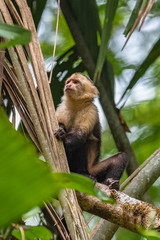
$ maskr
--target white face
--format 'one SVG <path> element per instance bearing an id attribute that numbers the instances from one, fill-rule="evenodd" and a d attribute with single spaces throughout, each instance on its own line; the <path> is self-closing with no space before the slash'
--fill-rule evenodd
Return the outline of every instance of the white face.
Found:
<path id="1" fill-rule="evenodd" d="M 88 80 L 85 76 L 79 73 L 74 73 L 68 78 L 65 84 L 64 91 L 64 95 L 65 95 L 70 98 L 77 100 L 88 99 L 92 100 L 93 98 L 98 96 L 98 91 L 97 89 L 92 82 Z"/>
<path id="2" fill-rule="evenodd" d="M 84 91 L 84 86 L 82 82 L 82 80 L 80 80 L 80 77 L 82 77 L 75 74 L 74 74 L 68 79 L 67 80 L 65 84 L 64 90 L 64 94 L 68 95 L 66 96 L 71 96 L 73 98 L 77 97 L 82 95 Z"/>

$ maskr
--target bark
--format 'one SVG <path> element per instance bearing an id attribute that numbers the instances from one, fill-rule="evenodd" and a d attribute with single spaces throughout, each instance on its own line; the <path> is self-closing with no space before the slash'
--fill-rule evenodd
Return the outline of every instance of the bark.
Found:
<path id="1" fill-rule="evenodd" d="M 147 230 L 153 228 L 159 230 L 160 226 L 160 209 L 148 203 L 132 198 L 125 194 L 121 192 L 119 192 L 115 190 L 109 190 L 107 186 L 97 183 L 96 186 L 97 187 L 102 191 L 106 193 L 107 195 L 115 200 L 115 204 L 111 204 L 105 203 L 98 199 L 98 198 L 87 195 L 86 194 L 78 193 L 78 198 L 81 208 L 84 210 L 100 217 L 127 229 L 133 232 L 139 233 L 138 228 L 139 227 L 141 227 Z"/>
<path id="2" fill-rule="evenodd" d="M 136 198 L 141 199 L 144 194 L 155 181 L 159 178 L 160 174 L 160 149 L 158 149 L 150 158 L 145 161 L 149 162 L 147 164 L 137 175 L 126 188 L 125 187 L 124 193 L 132 197 Z M 94 240 L 101 239 L 101 240 L 105 239 L 106 240 L 110 240 L 118 229 L 118 225 L 112 223 L 104 220 L 103 219 L 97 228 L 95 233 L 93 237 Z"/>

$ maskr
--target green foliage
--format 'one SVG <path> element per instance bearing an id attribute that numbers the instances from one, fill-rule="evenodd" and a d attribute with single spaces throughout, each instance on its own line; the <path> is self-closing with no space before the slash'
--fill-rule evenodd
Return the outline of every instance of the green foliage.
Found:
<path id="1" fill-rule="evenodd" d="M 136 69 L 137 66 L 129 62 L 127 58 L 130 53 L 135 54 L 130 48 L 126 54 L 122 55 L 118 52 L 114 50 L 122 39 L 119 33 L 126 24 L 125 35 L 129 32 L 134 23 L 143 0 L 137 0 L 135 7 L 131 13 L 131 7 L 136 1 L 120 0 L 118 6 L 112 5 L 115 1 L 76 0 L 74 1 L 69 0 L 69 5 L 72 10 L 73 15 L 86 43 L 96 65 L 100 47 L 103 55 L 99 58 L 103 65 L 102 74 L 102 80 L 109 96 L 113 101 L 114 91 L 114 75 L 118 76 L 121 82 L 119 90 L 126 89 L 123 97 L 128 97 L 128 90 L 131 91 L 136 84 L 141 80 L 148 84 L 148 78 L 147 74 L 145 79 L 142 77 L 152 64 L 153 68 L 151 75 L 150 83 L 156 88 L 157 94 L 154 99 L 140 102 L 135 105 L 134 101 L 129 107 L 124 107 L 122 113 L 128 125 L 132 132 L 128 134 L 129 138 L 138 160 L 140 164 L 155 151 L 159 146 L 160 127 L 159 120 L 159 94 L 158 90 L 159 84 L 159 71 L 160 39 L 152 46 L 152 50 L 145 48 L 145 53 L 147 57 L 143 61 L 143 56 L 138 60 L 142 63 L 135 72 L 134 77 L 124 75 L 124 69 Z M 34 151 L 30 144 L 12 130 L 16 134 L 14 138 L 10 136 L 10 128 L 7 119 L 2 124 L 3 116 L 0 119 L 0 133 L 1 137 L 0 141 L 1 155 L 0 161 L 1 165 L 0 176 L 1 180 L 0 185 L 1 196 L 0 205 L 0 211 L 1 217 L 0 224 L 5 225 L 12 221 L 15 221 L 25 212 L 36 205 L 41 205 L 42 201 L 50 196 L 56 196 L 63 187 L 73 188 L 93 195 L 97 194 L 94 189 L 92 181 L 76 174 L 70 175 L 59 173 L 53 174 L 46 167 L 44 163 L 40 164 Z M 80 42 L 75 43 L 64 16 L 60 14 L 59 32 L 56 53 L 56 64 L 53 73 L 53 77 L 51 87 L 55 105 L 58 104 L 63 93 L 64 80 L 74 72 L 82 72 L 86 71 L 86 67 L 76 50 L 76 45 L 80 44 Z M 107 129 L 103 135 L 102 150 L 102 159 L 114 154 L 117 150 L 110 131 Z M 27 0 L 29 4 L 37 26 L 47 0 Z M 5 35 L 0 32 L 1 36 L 11 39 L 11 41 L 5 43 L 10 45 L 25 44 L 26 37 L 19 38 L 19 30 L 15 30 L 15 25 L 11 31 L 5 27 Z M 120 230 L 120 234 L 117 234 L 116 239 L 141 239 L 138 235 L 125 230 Z M 142 44 L 149 41 L 149 36 L 154 35 L 154 27 L 146 33 L 143 29 L 135 45 L 139 47 L 139 40 L 143 39 Z M 45 40 L 41 45 L 45 56 L 51 56 L 53 47 L 47 40 L 51 37 L 45 36 Z M 150 193 L 153 201 L 159 202 L 158 195 L 160 191 L 157 185 L 150 188 Z M 29 230 L 25 230 L 26 238 L 30 233 L 29 238 L 34 239 L 34 237 L 43 239 L 42 235 L 32 228 Z M 106 3 L 110 4 L 110 24 L 104 23 Z M 149 17 L 159 16 L 159 1 L 156 1 L 151 10 L 152 16 Z M 54 8 L 52 26 L 53 31 L 50 35 L 54 32 L 56 19 L 54 15 L 55 10 Z M 130 19 L 127 25 L 126 20 L 130 14 Z M 102 39 L 102 32 L 104 32 L 104 39 Z M 153 234 L 144 236 L 148 238 Z M 153 64 L 156 59 L 157 65 Z M 112 50 L 109 44 L 113 45 Z M 152 77 L 154 73 L 154 80 Z M 116 13 L 114 18 L 115 9 Z"/>
<path id="2" fill-rule="evenodd" d="M 55 55 L 60 56 L 62 52 L 63 53 L 67 51 L 75 45 L 75 44 L 72 34 L 70 32 L 69 28 L 63 15 L 64 14 L 60 14 L 59 23 L 59 30 L 58 35 L 60 35 L 61 36 L 57 44 L 56 49 L 57 54 Z M 55 28 L 56 24 L 56 19 L 54 19 L 53 24 L 53 28 Z"/>
<path id="3" fill-rule="evenodd" d="M 24 137 L 14 130 L 9 122 L 1 108 L 0 110 L 0 150 L 1 154 L 0 161 L 1 168 L 0 169 L 0 191 L 1 195 L 0 202 L 0 227 L 3 227 L 7 225 L 11 222 L 15 221 L 25 212 L 31 209 L 33 206 L 41 204 L 43 200 L 47 200 L 49 196 L 51 196 L 54 190 L 51 171 L 43 164 L 38 161 L 35 150 L 31 144 L 28 141 L 24 140 Z"/>
<path id="4" fill-rule="evenodd" d="M 22 26 L 10 25 L 0 22 L 0 36 L 4 38 L 11 39 L 10 41 L 2 42 L 0 44 L 0 48 L 8 48 L 12 46 L 21 45 L 23 45 L 28 44 L 31 40 L 31 31 L 28 30 L 21 27 Z"/>
<path id="5" fill-rule="evenodd" d="M 36 28 L 37 28 L 42 15 L 44 9 L 46 4 L 47 0 L 40 0 L 42 1 L 36 0 L 27 0 L 28 5 L 30 8 L 32 12 L 32 14 Z"/>
<path id="6" fill-rule="evenodd" d="M 139 228 L 138 229 L 139 231 L 142 236 L 143 236 L 148 240 L 156 240 L 160 239 L 160 233 L 156 231 L 152 230 L 147 230 L 149 231 Z"/>
<path id="7" fill-rule="evenodd" d="M 136 19 L 137 19 L 139 10 L 140 10 L 143 0 L 137 0 L 136 3 L 134 10 L 133 10 L 128 23 L 124 32 L 124 35 L 127 36 L 127 35 L 132 28 L 134 24 Z"/>
<path id="8" fill-rule="evenodd" d="M 127 134 L 129 138 L 136 155 L 137 159 L 139 163 L 140 164 L 148 158 L 155 150 L 159 148 L 160 125 L 159 118 L 159 114 L 160 108 L 159 103 L 160 99 L 159 95 L 159 91 L 157 91 L 157 94 L 154 99 L 150 100 L 142 101 L 140 103 L 127 107 L 123 108 L 123 109 L 122 113 L 131 132 Z M 101 150 L 102 154 L 102 159 L 103 159 L 112 155 L 116 153 L 117 151 L 113 138 L 109 129 L 106 129 L 102 136 L 102 146 Z"/>
<path id="9" fill-rule="evenodd" d="M 98 11 L 97 5 L 95 0 L 80 0 L 82 1 L 77 0 L 71 1 L 73 0 L 69 0 L 70 5 L 74 13 L 75 18 L 78 26 L 77 26 L 80 30 L 87 45 L 90 50 L 94 60 L 96 61 L 97 57 L 98 50 L 97 41 L 97 37 L 98 33 L 99 35 L 101 34 L 101 30 Z"/>
<path id="10" fill-rule="evenodd" d="M 111 49 L 108 49 L 107 53 L 107 57 L 108 61 L 112 63 L 114 71 L 114 75 L 120 77 L 123 72 L 124 69 L 128 68 L 128 66 L 126 66 L 126 62 L 122 59 L 116 56 Z"/>
<path id="11" fill-rule="evenodd" d="M 59 104 L 62 96 L 63 94 L 63 89 L 65 81 L 69 76 L 75 72 L 82 72 L 84 71 L 84 67 L 81 60 L 78 56 L 75 51 L 75 47 L 73 47 L 66 52 L 59 58 L 57 60 L 56 64 L 54 68 L 54 73 L 52 76 L 52 81 L 50 85 L 51 86 L 51 90 L 53 97 L 55 107 L 57 107 L 57 104 Z M 56 92 L 55 90 L 56 88 Z"/>
<path id="12" fill-rule="evenodd" d="M 159 185 L 159 179 L 158 181 L 157 179 L 158 183 L 153 185 L 149 190 L 150 197 L 151 196 L 152 196 L 153 202 L 155 206 L 159 207 L 160 192 Z"/>
<path id="13" fill-rule="evenodd" d="M 58 173 L 52 174 L 45 164 L 37 160 L 35 150 L 32 145 L 28 141 L 24 140 L 23 136 L 14 130 L 9 122 L 1 108 L 0 110 L 0 136 L 1 134 L 0 143 L 0 150 L 1 154 L 0 163 L 1 166 L 0 171 L 0 190 L 1 194 L 0 203 L 0 227 L 2 228 L 6 226 L 10 223 L 18 220 L 21 216 L 23 214 L 28 211 L 33 207 L 37 205 L 42 205 L 43 200 L 47 200 L 51 196 L 57 197 L 59 193 L 62 188 L 70 188 L 96 196 L 107 202 L 114 202 L 108 198 L 102 193 L 94 188 L 94 183 L 89 179 L 84 177 L 77 174 Z"/>
<path id="14" fill-rule="evenodd" d="M 64 17 L 63 14 L 60 14 L 59 19 L 58 36 L 58 40 L 56 46 L 56 57 L 59 56 L 59 57 L 66 52 L 75 45 L 75 43 L 71 33 Z M 53 44 L 50 43 L 50 40 L 48 43 L 48 37 L 42 36 L 42 39 L 41 46 L 44 57 L 52 56 L 53 52 Z M 47 10 L 49 11 L 50 9 L 50 14 L 54 15 L 53 16 L 53 20 L 51 22 L 51 29 L 52 31 L 48 34 L 50 34 L 49 38 L 51 38 L 55 33 L 55 28 L 57 19 L 55 15 L 52 13 L 54 13 L 58 10 L 54 8 L 51 8 Z"/>
<path id="15" fill-rule="evenodd" d="M 57 189 L 57 191 L 62 188 L 70 188 L 78 190 L 81 192 L 84 192 L 89 194 L 95 196 L 94 183 L 88 178 L 84 177 L 84 176 L 72 173 L 73 174 L 61 173 L 54 173 L 53 175 L 53 179 Z"/>
<path id="16" fill-rule="evenodd" d="M 108 0 L 106 6 L 106 10 L 104 22 L 104 26 L 103 26 L 101 42 L 98 56 L 96 68 L 95 72 L 94 79 L 95 82 L 100 80 L 100 77 L 102 70 L 106 57 L 106 53 L 108 49 L 108 45 L 109 41 L 111 35 L 112 27 L 113 22 L 117 7 L 118 3 L 118 1 L 116 0 Z"/>
<path id="17" fill-rule="evenodd" d="M 141 236 L 138 235 L 138 234 L 128 231 L 130 230 L 119 228 L 116 234 L 116 240 L 141 240 Z"/>
<path id="18" fill-rule="evenodd" d="M 158 16 L 159 18 L 160 14 L 160 1 L 155 1 L 155 2 L 151 10 L 151 12 L 154 16 Z"/>
<path id="19" fill-rule="evenodd" d="M 38 239 L 45 240 L 50 240 L 51 238 L 51 232 L 46 228 L 42 226 L 27 226 L 27 229 L 24 229 L 24 233 L 25 239 L 32 240 L 34 240 L 38 238 Z M 14 236 L 18 239 L 20 240 L 22 239 L 21 232 L 19 231 L 13 231 L 12 234 Z"/>
<path id="20" fill-rule="evenodd" d="M 131 131 L 128 135 L 132 143 L 132 146 L 135 151 L 138 160 L 140 164 L 152 154 L 155 150 L 159 148 L 160 125 L 159 118 L 159 113 L 160 109 L 159 104 L 160 99 L 158 91 L 157 94 L 155 98 L 149 101 L 143 101 L 138 104 L 134 105 L 131 107 L 124 108 L 123 112 L 122 112 Z"/>
<path id="21" fill-rule="evenodd" d="M 62 188 L 69 188 L 74 189 L 80 192 L 83 192 L 90 195 L 95 196 L 104 201 L 105 202 L 112 203 L 112 204 L 114 203 L 113 199 L 111 199 L 98 189 L 94 187 L 94 182 L 90 180 L 90 179 L 78 174 L 72 173 L 73 174 L 61 173 L 54 173 L 53 175 L 53 179 L 54 183 L 56 186 L 56 190 L 57 194 Z"/>
<path id="22" fill-rule="evenodd" d="M 158 40 L 155 44 L 151 50 L 148 55 L 139 67 L 137 71 L 135 73 L 133 77 L 130 81 L 129 84 L 123 94 L 120 100 L 121 101 L 126 94 L 128 90 L 131 90 L 135 85 L 148 69 L 151 65 L 160 55 L 160 39 L 158 39 Z"/>
<path id="23" fill-rule="evenodd" d="M 109 129 L 107 128 L 102 134 L 102 139 L 101 152 L 101 156 L 102 160 L 103 160 L 108 157 L 110 157 L 110 156 L 115 154 L 117 151 L 117 149 L 113 138 L 111 133 Z"/>
<path id="24" fill-rule="evenodd" d="M 47 57 L 52 55 L 53 51 L 53 45 L 45 41 L 44 41 L 42 42 L 41 43 L 41 47 L 43 54 L 43 55 L 46 59 Z"/>

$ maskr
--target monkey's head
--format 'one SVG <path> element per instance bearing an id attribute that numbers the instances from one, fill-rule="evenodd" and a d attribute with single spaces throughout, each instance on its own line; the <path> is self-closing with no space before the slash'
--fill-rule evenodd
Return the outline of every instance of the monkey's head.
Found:
<path id="1" fill-rule="evenodd" d="M 87 100 L 91 101 L 94 99 L 92 98 L 98 97 L 99 92 L 98 92 L 97 88 L 96 88 L 91 80 L 87 77 L 81 73 L 74 73 L 66 80 L 64 88 L 64 96 L 68 98 L 70 98 L 76 100 Z"/>

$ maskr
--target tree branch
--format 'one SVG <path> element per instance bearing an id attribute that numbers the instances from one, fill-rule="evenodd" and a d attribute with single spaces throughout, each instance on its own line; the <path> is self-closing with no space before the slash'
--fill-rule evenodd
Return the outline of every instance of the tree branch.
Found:
<path id="1" fill-rule="evenodd" d="M 160 150 L 159 148 L 156 152 L 151 155 L 149 159 L 146 160 L 148 163 L 137 175 L 126 188 L 125 187 L 124 193 L 132 197 L 136 198 L 141 199 L 144 194 L 155 181 L 159 178 L 160 174 Z M 102 220 L 100 225 L 95 234 L 93 238 L 95 240 L 99 239 L 99 236 L 103 233 L 104 239 L 103 237 L 101 238 L 100 239 L 110 240 L 113 236 L 116 231 L 117 231 L 118 227 L 118 226 L 110 222 L 103 220 Z"/>
<path id="2" fill-rule="evenodd" d="M 107 186 L 97 183 L 96 186 L 97 187 L 102 191 L 106 193 L 107 195 L 115 200 L 115 204 L 114 205 L 102 202 L 102 201 L 95 197 L 80 193 L 78 193 L 78 197 L 79 203 L 83 210 L 84 210 L 100 217 L 118 225 L 127 229 L 133 232 L 139 233 L 138 231 L 138 227 L 141 227 L 148 230 L 149 229 L 154 228 L 158 230 L 160 227 L 160 209 L 148 203 L 132 198 L 125 194 L 121 192 L 119 192 L 115 190 L 109 190 Z"/>

